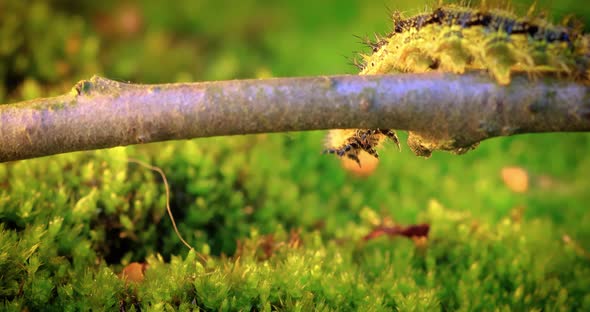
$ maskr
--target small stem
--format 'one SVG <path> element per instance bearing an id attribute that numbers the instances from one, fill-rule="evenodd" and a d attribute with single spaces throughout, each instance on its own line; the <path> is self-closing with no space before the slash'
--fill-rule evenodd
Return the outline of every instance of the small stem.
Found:
<path id="1" fill-rule="evenodd" d="M 75 151 L 170 140 L 227 135 L 340 128 L 389 128 L 419 132 L 421 136 L 454 142 L 454 146 L 466 146 L 491 137 L 530 132 L 590 131 L 590 99 L 588 86 L 578 82 L 549 78 L 531 80 L 524 76 L 515 76 L 509 86 L 498 85 L 485 73 L 474 72 L 462 75 L 434 73 L 363 76 L 329 76 L 151 85 L 126 84 L 95 76 L 89 80 L 81 81 L 66 95 L 0 106 L 0 162 L 30 158 Z"/>

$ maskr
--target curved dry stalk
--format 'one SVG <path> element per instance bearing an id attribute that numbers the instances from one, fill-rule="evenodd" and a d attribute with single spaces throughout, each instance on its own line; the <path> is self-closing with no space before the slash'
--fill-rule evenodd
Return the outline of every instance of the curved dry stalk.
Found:
<path id="1" fill-rule="evenodd" d="M 165 188 L 166 210 L 174 230 L 177 236 L 182 243 L 190 250 L 195 250 L 182 236 L 180 232 L 177 227 L 176 222 L 171 209 L 170 204 L 170 187 L 166 175 L 162 169 L 156 166 L 154 166 L 140 160 L 132 158 L 128 158 L 128 163 L 133 163 L 150 170 L 158 173 L 162 180 Z M 200 260 L 203 264 L 208 262 L 207 257 L 199 252 L 195 251 Z"/>
<path id="2" fill-rule="evenodd" d="M 170 206 L 170 190 L 169 186 L 168 181 L 165 174 L 161 168 L 154 166 L 144 162 L 137 159 L 129 158 L 127 162 L 137 164 L 143 167 L 158 173 L 161 177 L 165 187 L 166 203 L 166 209 L 172 224 L 174 230 L 176 234 L 179 239 L 189 250 L 194 248 L 183 238 L 178 229 L 173 215 Z"/>
<path id="3" fill-rule="evenodd" d="M 70 93 L 65 95 L 0 106 L 0 162 L 30 158 L 75 151 L 170 140 L 227 135 L 340 128 L 389 128 L 412 131 L 435 143 L 436 149 L 457 150 L 491 137 L 536 132 L 577 131 L 590 131 L 590 89 L 582 83 L 552 78 L 531 80 L 524 76 L 516 76 L 508 86 L 499 85 L 485 73 L 473 72 L 461 75 L 435 73 L 362 76 L 329 76 L 150 85 L 128 84 L 97 77 L 79 82 Z"/>

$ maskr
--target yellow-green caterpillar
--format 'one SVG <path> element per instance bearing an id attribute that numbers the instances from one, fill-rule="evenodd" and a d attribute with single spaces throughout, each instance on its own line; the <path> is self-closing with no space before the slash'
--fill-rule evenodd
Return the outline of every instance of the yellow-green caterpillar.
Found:
<path id="1" fill-rule="evenodd" d="M 372 48 L 372 54 L 362 55 L 362 61 L 359 66 L 362 75 L 398 73 L 422 73 L 434 71 L 461 74 L 468 70 L 485 70 L 500 84 L 505 85 L 509 84 L 513 73 L 526 73 L 533 79 L 545 75 L 556 75 L 560 77 L 586 82 L 590 81 L 590 37 L 583 34 L 582 25 L 571 18 L 567 18 L 559 25 L 550 24 L 543 16 L 535 15 L 532 8 L 524 18 L 506 10 L 489 8 L 484 5 L 478 8 L 467 7 L 458 5 L 443 5 L 431 11 L 404 19 L 399 12 L 393 14 L 394 25 L 391 33 L 375 42 L 366 42 Z M 355 160 L 360 165 L 358 158 L 359 153 L 366 152 L 377 158 L 376 147 L 388 137 L 399 145 L 395 131 L 388 129 L 336 129 L 329 132 L 326 144 L 326 151 Z M 417 155 L 428 156 L 437 148 L 436 143 L 409 131 L 408 144 Z M 472 148 L 464 148 L 453 151 L 457 153 L 464 153 Z"/>

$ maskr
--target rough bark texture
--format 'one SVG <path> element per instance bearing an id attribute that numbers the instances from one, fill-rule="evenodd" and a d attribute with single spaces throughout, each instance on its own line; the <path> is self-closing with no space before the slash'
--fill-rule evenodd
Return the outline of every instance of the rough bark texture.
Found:
<path id="1" fill-rule="evenodd" d="M 553 78 L 531 79 L 524 76 L 516 76 L 508 87 L 499 85 L 485 73 L 474 72 L 465 75 L 442 74 L 411 74 L 364 76 L 330 76 L 152 85 L 127 84 L 95 76 L 89 80 L 81 81 L 66 95 L 0 106 L 0 162 L 30 158 L 68 152 L 168 140 L 227 135 L 340 128 L 389 128 L 412 131 L 429 148 L 459 152 L 487 138 L 522 133 L 568 131 L 590 131 L 590 88 L 581 83 Z"/>

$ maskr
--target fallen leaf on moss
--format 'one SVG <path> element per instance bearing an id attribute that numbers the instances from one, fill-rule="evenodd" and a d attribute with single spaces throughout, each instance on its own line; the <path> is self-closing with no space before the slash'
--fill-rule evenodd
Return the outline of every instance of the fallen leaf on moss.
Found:
<path id="1" fill-rule="evenodd" d="M 128 264 L 122 271 L 119 276 L 122 279 L 126 281 L 130 281 L 135 283 L 139 283 L 143 281 L 144 279 L 144 273 L 147 268 L 147 264 L 145 263 L 131 262 L 133 263 Z"/>
<path id="2" fill-rule="evenodd" d="M 428 238 L 429 228 L 430 228 L 429 224 L 417 224 L 419 225 L 399 226 L 400 225 L 392 226 L 378 226 L 373 229 L 369 234 L 365 235 L 363 239 L 366 241 L 376 238 L 383 235 L 393 236 L 401 236 L 414 239 L 421 238 Z"/>
<path id="3" fill-rule="evenodd" d="M 505 167 L 501 169 L 501 174 L 503 181 L 508 188 L 517 193 L 523 193 L 527 191 L 529 187 L 529 176 L 528 172 L 524 169 L 520 167 Z"/>

